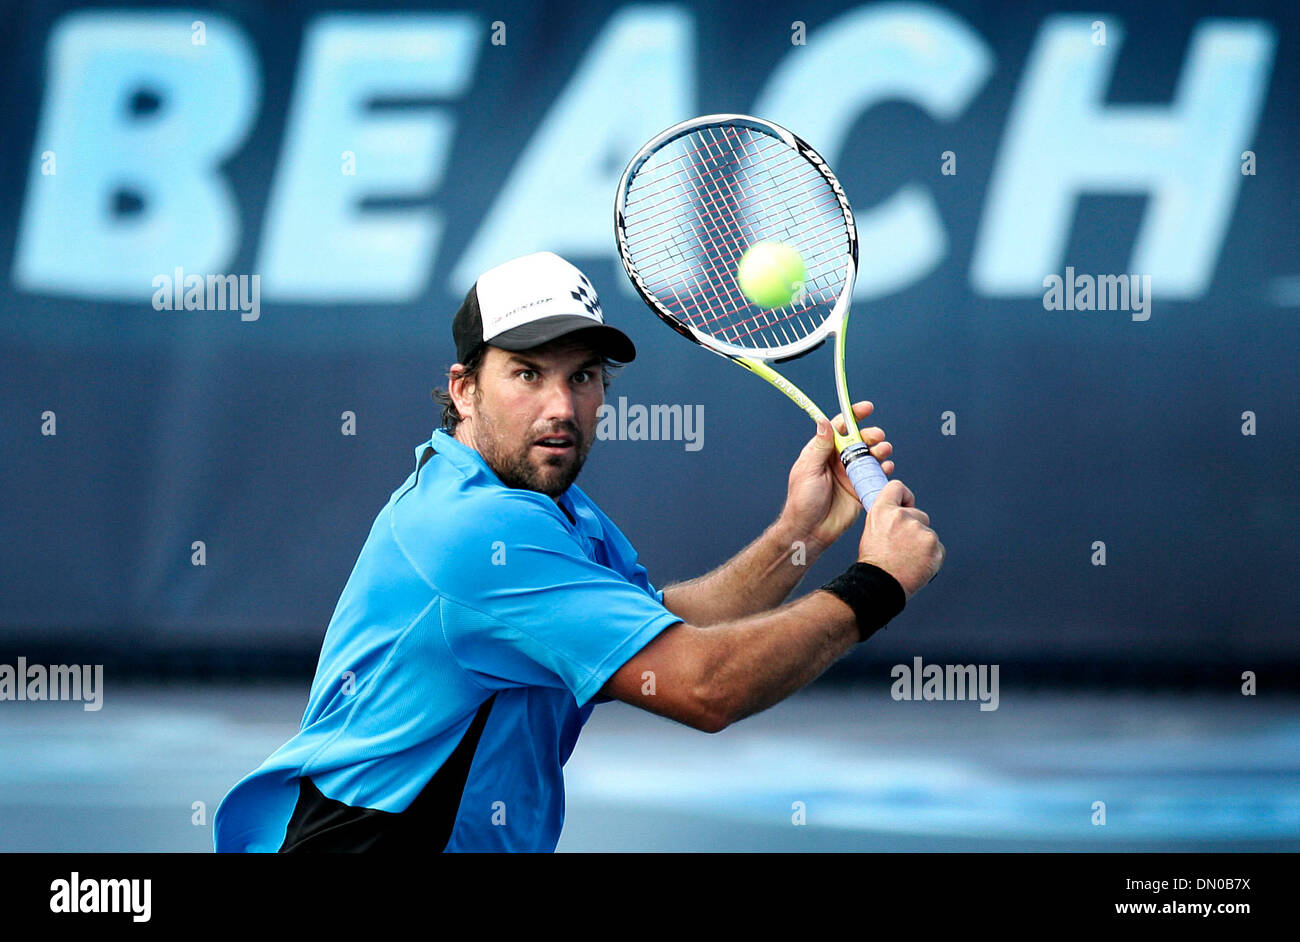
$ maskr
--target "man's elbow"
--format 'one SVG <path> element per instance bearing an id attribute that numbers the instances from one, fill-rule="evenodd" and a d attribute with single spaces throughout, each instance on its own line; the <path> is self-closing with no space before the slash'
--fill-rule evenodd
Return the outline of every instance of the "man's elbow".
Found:
<path id="1" fill-rule="evenodd" d="M 628 662 L 616 676 L 624 690 L 641 696 L 629 701 L 696 730 L 708 733 L 719 733 L 741 717 L 737 709 L 739 700 L 727 679 L 730 674 L 723 635 L 684 623 L 680 623 L 669 628 L 653 641 L 638 658 Z M 653 706 L 645 701 L 645 689 L 639 684 L 647 671 L 657 663 L 661 664 L 657 696 L 651 697 L 656 702 Z"/>
<path id="2" fill-rule="evenodd" d="M 713 734 L 721 732 L 731 724 L 731 719 L 720 716 L 710 716 L 695 725 L 694 728 L 701 732 Z"/>
<path id="3" fill-rule="evenodd" d="M 691 718 L 687 723 L 694 729 L 707 733 L 718 733 L 730 726 L 738 717 L 731 701 L 718 687 L 716 681 L 705 681 L 696 685 L 693 698 L 693 708 Z"/>

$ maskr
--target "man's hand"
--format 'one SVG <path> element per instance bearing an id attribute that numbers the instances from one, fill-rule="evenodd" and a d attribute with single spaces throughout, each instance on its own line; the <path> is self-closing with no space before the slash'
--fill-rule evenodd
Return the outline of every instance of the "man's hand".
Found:
<path id="1" fill-rule="evenodd" d="M 929 524 L 929 515 L 916 508 L 913 493 L 900 481 L 890 481 L 877 497 L 868 515 L 859 547 L 858 560 L 878 567 L 889 573 L 899 582 L 909 600 L 937 574 L 947 553 Z"/>
<path id="2" fill-rule="evenodd" d="M 779 523 L 792 537 L 809 543 L 810 555 L 818 555 L 848 529 L 862 508 L 836 451 L 830 423 L 819 421 L 816 435 L 804 448 L 792 467 L 789 477 L 787 497 Z M 886 475 L 893 473 L 894 462 L 886 460 L 893 450 L 880 427 L 862 429 L 863 440 L 869 445 L 870 453 L 880 462 Z M 873 412 L 873 404 L 867 400 L 853 405 L 854 417 L 860 421 Z M 845 433 L 844 419 L 841 413 L 833 421 L 838 432 Z"/>
<path id="3" fill-rule="evenodd" d="M 664 588 L 664 606 L 693 626 L 704 628 L 767 611 L 783 603 L 816 558 L 850 526 L 862 508 L 836 452 L 830 422 L 822 421 L 817 436 L 804 447 L 790 471 L 786 502 L 776 522 L 741 552 L 708 574 Z M 893 450 L 880 428 L 869 428 L 861 432 L 872 454 L 880 461 L 886 474 L 893 472 L 894 462 L 886 460 Z M 871 402 L 856 402 L 853 413 L 860 420 L 873 412 Z M 844 431 L 843 417 L 835 416 L 835 428 Z M 791 554 L 795 541 L 803 544 L 797 557 Z"/>

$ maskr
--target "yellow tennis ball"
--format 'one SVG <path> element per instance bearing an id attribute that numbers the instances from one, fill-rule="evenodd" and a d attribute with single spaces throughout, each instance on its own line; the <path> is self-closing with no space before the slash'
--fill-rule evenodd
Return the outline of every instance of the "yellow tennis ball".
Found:
<path id="1" fill-rule="evenodd" d="M 763 241 L 751 245 L 742 256 L 738 268 L 738 283 L 745 295 L 757 306 L 767 309 L 785 306 L 802 293 L 805 276 L 804 262 L 799 252 L 791 246 L 776 241 Z"/>

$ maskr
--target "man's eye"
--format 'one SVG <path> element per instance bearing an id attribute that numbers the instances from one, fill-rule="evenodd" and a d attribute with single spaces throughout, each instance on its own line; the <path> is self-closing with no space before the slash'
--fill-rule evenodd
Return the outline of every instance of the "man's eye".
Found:
<path id="1" fill-rule="evenodd" d="M 593 373 L 588 370 L 581 370 L 574 374 L 574 381 L 578 384 L 585 384 L 591 381 Z"/>
<path id="2" fill-rule="evenodd" d="M 525 382 L 532 383 L 537 377 L 537 371 L 529 369 L 519 371 L 518 376 Z"/>

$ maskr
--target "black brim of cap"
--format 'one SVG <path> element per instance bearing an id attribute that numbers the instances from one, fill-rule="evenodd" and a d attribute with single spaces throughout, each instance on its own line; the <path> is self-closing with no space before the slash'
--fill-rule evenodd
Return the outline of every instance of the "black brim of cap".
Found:
<path id="1" fill-rule="evenodd" d="M 559 315 L 538 320 L 507 330 L 486 342 L 492 345 L 509 351 L 523 351 L 565 336 L 582 334 L 581 340 L 588 343 L 601 354 L 619 363 L 628 363 L 635 359 L 636 351 L 632 341 L 621 331 L 611 326 L 593 323 L 592 319 L 577 315 Z"/>

